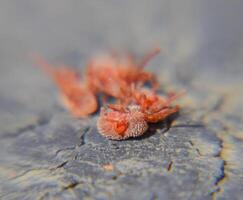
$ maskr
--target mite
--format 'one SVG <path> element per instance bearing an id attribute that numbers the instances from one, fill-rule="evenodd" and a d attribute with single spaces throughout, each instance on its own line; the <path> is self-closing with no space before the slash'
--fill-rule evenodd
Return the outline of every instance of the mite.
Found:
<path id="1" fill-rule="evenodd" d="M 101 108 L 100 114 L 97 121 L 97 127 L 100 134 L 112 140 L 123 140 L 132 137 L 137 137 L 143 135 L 147 131 L 149 123 L 156 123 L 165 119 L 180 110 L 179 105 L 173 105 L 173 102 L 186 93 L 184 92 L 174 93 L 164 96 L 157 93 L 158 83 L 156 77 L 151 73 L 145 71 L 144 68 L 153 57 L 159 53 L 160 49 L 155 49 L 150 52 L 139 62 L 132 56 L 128 54 L 123 56 L 111 54 L 94 58 L 89 61 L 86 67 L 86 71 L 82 79 L 78 72 L 66 66 L 53 66 L 47 63 L 41 58 L 35 59 L 38 64 L 53 80 L 56 84 L 60 92 L 61 100 L 68 110 L 76 117 L 85 117 L 97 111 L 98 107 L 98 103 L 97 96 L 101 94 L 104 97 L 113 97 L 116 104 L 109 104 Z M 145 88 L 146 83 L 150 84 L 150 88 Z"/>
<path id="2" fill-rule="evenodd" d="M 173 94 L 166 98 L 156 94 L 157 93 L 147 90 L 142 89 L 139 91 L 134 91 L 134 97 L 133 101 L 130 105 L 126 106 L 119 104 L 112 105 L 108 105 L 108 108 L 102 108 L 97 123 L 98 130 L 100 134 L 109 139 L 117 140 L 121 140 L 126 139 L 132 137 L 137 137 L 143 135 L 146 131 L 148 127 L 148 123 L 156 123 L 163 120 L 172 114 L 178 112 L 180 108 L 178 105 L 173 106 L 171 103 L 178 98 L 185 94 L 183 93 Z"/>

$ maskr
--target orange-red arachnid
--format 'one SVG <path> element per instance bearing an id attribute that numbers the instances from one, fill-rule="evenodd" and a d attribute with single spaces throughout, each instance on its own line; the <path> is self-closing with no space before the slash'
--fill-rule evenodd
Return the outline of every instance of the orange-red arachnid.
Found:
<path id="1" fill-rule="evenodd" d="M 170 95 L 167 97 L 163 97 L 159 95 L 152 91 L 145 89 L 140 89 L 140 91 L 134 91 L 133 98 L 128 105 L 114 104 L 116 105 L 108 105 L 108 108 L 102 108 L 97 124 L 98 130 L 100 134 L 110 139 L 119 140 L 126 139 L 130 137 L 137 137 L 143 135 L 146 131 L 148 127 L 148 123 L 155 123 L 163 120 L 172 114 L 178 112 L 180 108 L 178 105 L 172 106 L 172 102 L 184 94 L 184 92 L 179 93 Z"/>
<path id="2" fill-rule="evenodd" d="M 98 109 L 98 105 L 97 100 L 95 95 L 85 84 L 81 82 L 80 74 L 74 70 L 69 67 L 63 66 L 56 67 L 49 64 L 42 59 L 42 58 L 39 57 L 35 59 L 37 64 L 53 79 L 60 91 L 61 95 L 61 99 L 63 103 L 70 111 L 75 117 L 84 117 L 94 112 Z"/>
<path id="3" fill-rule="evenodd" d="M 160 49 L 155 49 L 146 55 L 140 62 L 130 55 L 121 55 L 108 54 L 105 56 L 95 57 L 88 62 L 84 76 L 80 77 L 80 74 L 71 68 L 64 66 L 54 67 L 46 62 L 42 59 L 37 59 L 38 65 L 54 80 L 60 91 L 63 103 L 75 117 L 84 117 L 95 112 L 98 108 L 98 102 L 97 98 L 100 93 L 104 97 L 113 97 L 115 104 L 109 104 L 101 108 L 100 115 L 97 122 L 98 132 L 105 137 L 115 140 L 121 140 L 133 137 L 137 137 L 143 135 L 148 128 L 148 123 L 155 123 L 163 120 L 180 110 L 179 105 L 173 105 L 173 102 L 184 94 L 184 92 L 176 93 L 172 93 L 166 96 L 160 95 L 157 91 L 158 83 L 156 77 L 151 73 L 143 70 L 146 65 L 155 55 L 159 53 Z M 148 86 L 146 83 L 150 83 Z"/>

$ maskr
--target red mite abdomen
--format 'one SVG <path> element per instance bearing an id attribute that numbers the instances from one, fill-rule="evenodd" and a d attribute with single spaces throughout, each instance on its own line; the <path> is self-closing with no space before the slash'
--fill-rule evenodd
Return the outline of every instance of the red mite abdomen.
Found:
<path id="1" fill-rule="evenodd" d="M 110 139 L 117 140 L 121 140 L 126 139 L 132 137 L 136 137 L 140 136 L 144 134 L 148 128 L 148 125 L 146 121 L 143 113 L 139 111 L 137 106 L 129 106 L 129 112 L 120 114 L 121 116 L 121 121 L 124 120 L 124 115 L 127 115 L 125 116 L 128 125 L 124 133 L 122 135 L 119 131 L 118 133 L 117 130 L 114 125 L 118 122 L 114 122 L 112 115 L 113 114 L 115 115 L 113 116 L 118 116 L 119 112 L 117 111 L 106 109 L 103 108 L 97 122 L 97 127 L 100 134 L 105 137 Z"/>

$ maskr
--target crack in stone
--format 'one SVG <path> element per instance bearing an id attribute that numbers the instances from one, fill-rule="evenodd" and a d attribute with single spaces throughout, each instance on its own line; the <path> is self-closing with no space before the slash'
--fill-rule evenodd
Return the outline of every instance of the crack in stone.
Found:
<path id="1" fill-rule="evenodd" d="M 178 125 L 174 125 L 170 128 L 202 128 L 206 127 L 202 124 L 176 124 Z"/>
<path id="2" fill-rule="evenodd" d="M 49 167 L 43 168 L 44 167 L 40 168 L 32 169 L 27 170 L 20 174 L 8 180 L 14 180 L 22 177 L 28 174 L 29 173 L 36 171 L 44 170 L 52 172 L 50 171 L 54 171 L 65 166 L 69 161 L 64 161 L 66 162 L 63 162 L 55 167 L 51 167 L 53 168 Z"/>
<path id="3" fill-rule="evenodd" d="M 199 156 L 203 156 L 202 155 L 199 149 L 195 147 L 195 144 L 190 140 L 189 139 L 189 144 L 194 148 Z"/>
<path id="4" fill-rule="evenodd" d="M 67 147 L 62 149 L 57 150 L 55 154 L 55 157 L 58 156 L 59 153 L 63 151 L 72 150 L 73 150 L 77 147 L 73 146 L 69 146 L 71 147 Z"/>
<path id="5" fill-rule="evenodd" d="M 18 137 L 23 134 L 29 131 L 32 131 L 39 127 L 44 126 L 49 123 L 50 119 L 51 118 L 47 118 L 44 117 L 40 118 L 39 118 L 36 123 L 30 124 L 24 127 L 20 128 L 19 127 L 16 131 L 12 132 L 8 132 L 4 134 L 3 133 L 3 138 L 13 138 Z"/>
<path id="6" fill-rule="evenodd" d="M 54 168 L 50 169 L 53 170 L 64 167 L 69 161 L 66 161 L 60 164 Z"/>
<path id="7" fill-rule="evenodd" d="M 35 169 L 31 169 L 27 170 L 20 174 L 14 177 L 9 179 L 10 180 L 14 180 L 22 177 L 28 174 L 29 173 L 36 171 L 45 170 L 51 170 L 51 168 L 37 168 Z"/>
<path id="8" fill-rule="evenodd" d="M 74 188 L 80 184 L 84 183 L 82 182 L 77 182 L 75 181 L 71 183 L 64 187 L 63 187 L 62 191 L 64 191 L 70 189 L 76 189 Z"/>
<path id="9" fill-rule="evenodd" d="M 227 163 L 225 159 L 224 160 L 223 152 L 225 147 L 224 144 L 225 143 L 223 137 L 218 136 L 218 138 L 220 142 L 220 147 L 221 149 L 218 155 L 215 156 L 218 157 L 223 161 L 221 166 L 220 169 L 221 173 L 219 177 L 217 177 L 215 184 L 215 186 L 218 188 L 211 194 L 212 196 L 212 200 L 217 199 L 217 194 L 221 192 L 222 189 L 221 188 L 223 184 L 224 184 L 228 177 L 226 171 L 226 167 Z"/>
<path id="10" fill-rule="evenodd" d="M 91 129 L 91 127 L 86 127 L 86 130 L 85 128 L 84 132 L 80 137 L 81 140 L 78 146 L 81 146 L 86 144 L 86 139 L 85 138 L 87 133 L 89 133 Z"/>
<path id="11" fill-rule="evenodd" d="M 167 167 L 167 171 L 170 172 L 172 172 L 174 162 L 173 164 L 173 160 L 172 162 L 171 160 Z"/>

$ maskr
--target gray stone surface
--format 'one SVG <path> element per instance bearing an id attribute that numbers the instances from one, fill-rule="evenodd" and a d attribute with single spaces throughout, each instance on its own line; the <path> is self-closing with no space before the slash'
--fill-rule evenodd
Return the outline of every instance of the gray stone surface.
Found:
<path id="1" fill-rule="evenodd" d="M 243 15 L 241 9 L 243 5 L 241 1 L 189 1 L 185 2 L 175 1 L 68 1 L 62 0 L 22 1 L 1 1 L 0 6 L 0 174 L 0 199 L 104 199 L 145 199 L 243 199 L 243 159 L 241 154 L 243 150 L 243 100 L 242 77 L 243 73 L 242 40 L 243 27 L 242 20 Z M 81 71 L 86 61 L 92 54 L 109 48 L 130 50 L 139 55 L 154 46 L 162 46 L 162 54 L 149 64 L 148 69 L 158 74 L 161 86 L 164 90 L 177 89 L 186 89 L 187 95 L 179 101 L 183 109 L 168 131 L 164 122 L 152 127 L 143 137 L 122 141 L 111 141 L 99 136 L 95 124 L 97 115 L 84 119 L 75 119 L 61 106 L 55 86 L 41 71 L 36 68 L 29 58 L 31 53 L 40 53 L 52 62 L 67 63 Z M 107 167 L 112 164 L 113 170 Z"/>

